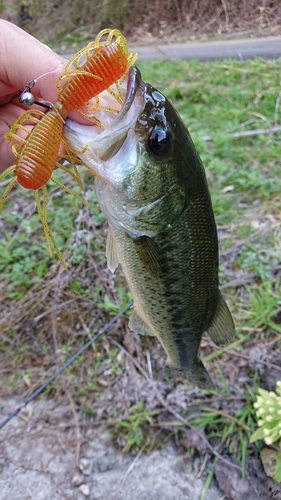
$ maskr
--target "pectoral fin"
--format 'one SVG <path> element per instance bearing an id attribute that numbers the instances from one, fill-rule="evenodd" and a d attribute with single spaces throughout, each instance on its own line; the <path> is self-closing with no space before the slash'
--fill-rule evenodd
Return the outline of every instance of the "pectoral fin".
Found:
<path id="1" fill-rule="evenodd" d="M 134 310 L 132 314 L 130 317 L 129 321 L 129 325 L 128 325 L 131 330 L 139 334 L 154 336 L 154 334 L 150 328 L 148 326 L 138 315 Z"/>
<path id="2" fill-rule="evenodd" d="M 168 269 L 168 265 L 166 257 L 165 257 L 155 241 L 151 238 L 147 236 L 142 236 L 133 240 L 133 243 L 138 254 L 139 258 L 143 265 L 146 269 L 152 276 L 158 278 L 162 277 L 167 273 Z"/>
<path id="3" fill-rule="evenodd" d="M 214 317 L 210 326 L 207 331 L 207 332 L 211 338 L 217 345 L 221 345 L 229 343 L 233 339 L 235 335 L 235 328 L 233 320 L 230 312 L 226 303 L 219 292 L 219 298 L 216 311 Z"/>
<path id="4" fill-rule="evenodd" d="M 113 237 L 110 229 L 108 229 L 107 239 L 106 248 L 107 265 L 111 272 L 113 273 L 117 267 L 119 263 L 119 262 L 116 243 Z"/>

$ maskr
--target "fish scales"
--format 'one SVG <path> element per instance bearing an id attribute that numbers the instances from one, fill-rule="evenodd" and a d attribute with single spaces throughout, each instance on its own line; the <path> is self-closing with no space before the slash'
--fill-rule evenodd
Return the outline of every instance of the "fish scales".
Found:
<path id="1" fill-rule="evenodd" d="M 108 218 L 109 228 L 107 247 L 108 266 L 113 272 L 120 262 L 134 299 L 134 311 L 130 318 L 129 327 L 140 334 L 154 335 L 158 338 L 167 354 L 164 376 L 182 377 L 190 384 L 206 389 L 213 389 L 213 384 L 199 356 L 200 345 L 203 333 L 207 331 L 214 342 L 219 345 L 229 342 L 234 337 L 234 324 L 228 308 L 219 291 L 218 270 L 218 243 L 216 226 L 204 168 L 187 129 L 170 102 L 158 91 L 141 80 L 140 72 L 134 67 L 129 75 L 125 102 L 117 117 L 103 133 L 83 129 L 68 121 L 65 133 L 71 145 L 77 149 L 89 146 L 81 158 L 98 177 L 96 181 L 96 192 L 101 209 Z"/>
<path id="2" fill-rule="evenodd" d="M 198 219 L 194 217 L 190 225 L 189 206 L 170 231 L 161 233 L 152 239 L 160 252 L 164 264 L 155 271 L 156 264 L 153 270 L 146 265 L 145 257 L 141 242 L 137 247 L 134 238 L 124 237 L 124 232 L 109 226 L 117 245 L 121 264 L 135 301 L 135 310 L 140 319 L 149 326 L 150 332 L 158 337 L 168 355 L 168 364 L 174 367 L 181 366 L 192 369 L 194 364 L 197 365 L 202 332 L 207 330 L 211 322 L 216 309 L 219 296 L 217 292 L 218 283 L 216 274 L 213 268 L 213 263 L 216 256 L 216 242 L 215 238 L 210 249 L 209 236 L 202 237 L 207 227 L 209 233 L 209 217 L 201 218 L 201 211 L 197 211 Z M 141 330 L 140 324 L 131 322 L 130 326 L 139 333 L 149 333 Z M 179 371 L 177 376 L 184 376 L 184 372 Z M 188 380 L 192 383 L 194 376 Z M 198 242 L 194 246 L 193 241 Z"/>

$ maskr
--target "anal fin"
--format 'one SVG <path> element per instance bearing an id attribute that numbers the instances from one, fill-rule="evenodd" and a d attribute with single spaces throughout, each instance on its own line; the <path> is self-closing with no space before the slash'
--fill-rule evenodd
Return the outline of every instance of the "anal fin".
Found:
<path id="1" fill-rule="evenodd" d="M 217 345 L 221 345 L 229 343 L 234 338 L 235 334 L 235 328 L 233 320 L 231 314 L 225 301 L 219 291 L 219 298 L 215 314 L 211 324 L 207 331 L 207 332 L 211 338 Z"/>
<path id="2" fill-rule="evenodd" d="M 151 336 L 155 336 L 151 329 L 149 327 L 138 315 L 134 310 L 130 317 L 129 321 L 129 325 L 128 325 L 131 330 L 139 334 L 147 335 Z"/>

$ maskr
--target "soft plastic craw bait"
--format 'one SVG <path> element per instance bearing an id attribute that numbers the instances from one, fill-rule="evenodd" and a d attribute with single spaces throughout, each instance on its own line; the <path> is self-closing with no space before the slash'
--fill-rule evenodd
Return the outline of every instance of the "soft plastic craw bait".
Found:
<path id="1" fill-rule="evenodd" d="M 115 97 L 118 102 L 122 104 L 122 93 L 117 81 L 125 78 L 129 69 L 138 56 L 128 52 L 126 38 L 117 30 L 103 30 L 92 43 L 77 53 L 69 62 L 66 67 L 66 72 L 59 78 L 57 83 L 59 95 L 57 102 L 53 104 L 35 100 L 34 96 L 30 91 L 35 84 L 37 80 L 32 80 L 21 94 L 19 99 L 21 103 L 28 105 L 37 104 L 48 109 L 47 113 L 34 109 L 25 112 L 15 123 L 5 135 L 6 140 L 12 143 L 12 149 L 17 162 L 0 175 L 0 182 L 13 171 L 14 176 L 6 188 L 0 200 L 0 213 L 11 190 L 17 182 L 26 189 L 34 190 L 37 208 L 43 225 L 49 253 L 52 254 L 51 243 L 62 265 L 66 266 L 48 224 L 48 194 L 46 184 L 51 179 L 59 186 L 85 204 L 90 205 L 87 201 L 53 177 L 54 168 L 58 167 L 69 173 L 83 190 L 83 185 L 76 166 L 76 156 L 79 152 L 72 149 L 67 143 L 63 136 L 63 129 L 64 121 L 70 110 L 76 110 L 88 119 L 103 128 L 99 120 L 86 114 L 89 110 L 89 99 L 96 97 L 96 103 L 92 105 L 94 110 L 104 110 L 116 112 L 116 110 L 99 106 L 98 101 L 98 94 L 105 90 Z M 59 162 L 58 158 L 68 161 L 73 166 L 73 171 Z M 118 95 L 112 90 L 108 88 L 116 83 Z M 59 153 L 61 142 L 65 149 L 65 154 Z M 86 55 L 86 62 L 80 66 L 81 57 Z M 43 203 L 41 202 L 39 191 L 41 187 L 43 192 Z M 61 86 L 62 81 L 66 79 L 65 85 Z M 81 107 L 85 107 L 85 112 L 81 111 Z M 30 123 L 34 125 L 30 130 Z"/>
<path id="2" fill-rule="evenodd" d="M 89 116 L 89 110 L 95 111 L 103 109 L 107 111 L 116 111 L 109 108 L 104 108 L 100 106 L 98 96 L 102 91 L 107 90 L 122 106 L 124 99 L 120 85 L 127 75 L 130 68 L 137 59 L 138 54 L 129 53 L 126 39 L 119 30 L 109 30 L 105 29 L 99 33 L 95 40 L 77 53 L 74 57 L 70 59 L 66 67 L 66 71 L 58 80 L 57 84 L 59 96 L 58 102 L 62 108 L 68 111 L 75 110 L 79 112 L 87 119 L 96 123 L 96 119 Z M 92 103 L 90 107 L 88 102 L 92 97 L 96 97 L 96 103 Z M 116 92 L 110 88 L 114 83 L 116 87 Z M 67 82 L 61 88 L 61 83 L 67 78 Z M 83 58 L 87 60 L 82 64 Z M 84 107 L 84 112 L 79 108 Z"/>

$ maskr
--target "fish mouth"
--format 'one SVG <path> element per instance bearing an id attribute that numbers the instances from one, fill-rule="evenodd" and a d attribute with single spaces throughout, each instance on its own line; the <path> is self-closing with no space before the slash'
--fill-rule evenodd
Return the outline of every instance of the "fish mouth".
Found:
<path id="1" fill-rule="evenodd" d="M 107 110 L 103 111 L 99 111 L 94 115 L 103 123 L 104 129 L 96 125 L 82 125 L 68 118 L 65 121 L 64 130 L 64 134 L 71 147 L 93 173 L 103 178 L 107 177 L 102 164 L 109 161 L 119 153 L 125 142 L 129 142 L 128 146 L 132 151 L 132 147 L 137 147 L 137 141 L 135 133 L 131 134 L 135 127 L 136 122 L 140 115 L 145 105 L 145 83 L 142 81 L 140 71 L 134 65 L 130 70 L 126 79 L 123 83 L 123 91 L 125 95 L 124 102 L 118 111 L 115 101 L 115 113 Z M 110 94 L 107 94 L 106 98 L 110 108 Z M 128 141 L 130 135 L 133 137 Z"/>
<path id="2" fill-rule="evenodd" d="M 128 75 L 127 82 L 127 86 L 125 98 L 124 102 L 119 112 L 115 118 L 112 123 L 113 129 L 120 124 L 129 111 L 133 103 L 138 89 L 140 88 L 145 92 L 145 86 L 141 79 L 141 74 L 137 67 L 132 67 Z"/>

